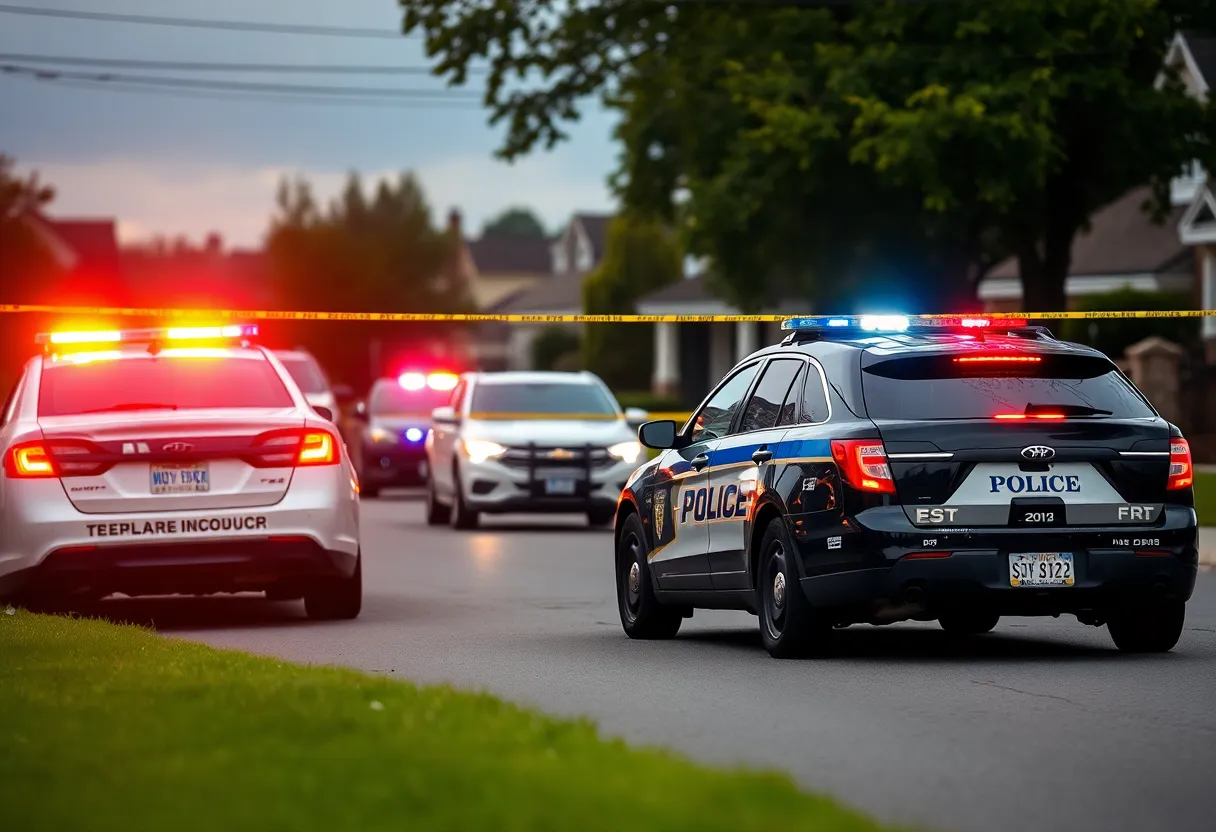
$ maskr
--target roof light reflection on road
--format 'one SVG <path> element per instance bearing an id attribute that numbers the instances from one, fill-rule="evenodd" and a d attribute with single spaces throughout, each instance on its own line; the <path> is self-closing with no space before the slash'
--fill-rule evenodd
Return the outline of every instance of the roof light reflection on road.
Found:
<path id="1" fill-rule="evenodd" d="M 502 537 L 494 534 L 477 534 L 470 539 L 473 557 L 479 571 L 489 572 L 493 571 L 502 554 Z"/>

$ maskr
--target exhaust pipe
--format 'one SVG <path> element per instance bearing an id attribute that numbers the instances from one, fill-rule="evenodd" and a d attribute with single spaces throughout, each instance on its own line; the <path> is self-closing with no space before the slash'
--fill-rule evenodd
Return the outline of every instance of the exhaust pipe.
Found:
<path id="1" fill-rule="evenodd" d="M 908 606 L 919 606 L 923 604 L 925 595 L 924 590 L 919 586 L 912 585 L 906 588 L 903 594 L 903 603 Z"/>

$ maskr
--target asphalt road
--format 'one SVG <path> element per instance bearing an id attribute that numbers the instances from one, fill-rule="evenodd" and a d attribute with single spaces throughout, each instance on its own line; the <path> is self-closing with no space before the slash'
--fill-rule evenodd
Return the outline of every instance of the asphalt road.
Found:
<path id="1" fill-rule="evenodd" d="M 272 604 L 257 597 L 105 601 L 109 615 L 154 622 L 167 633 L 302 662 L 340 664 L 409 679 L 483 689 L 555 714 L 591 716 L 607 734 L 675 748 L 703 761 L 781 768 L 812 789 L 826 791 L 882 819 L 944 830 L 1103 830 L 1210 830 L 1216 811 L 1216 573 L 1202 573 L 1180 645 L 1168 656 L 1133 657 L 1116 653 L 1105 630 L 1081 626 L 1073 620 L 1008 620 L 969 647 L 952 647 L 934 624 L 858 627 L 841 632 L 837 651 L 830 658 L 789 663 L 770 659 L 760 644 L 755 618 L 743 613 L 697 613 L 672 643 L 632 642 L 621 633 L 614 597 L 609 534 L 566 520 L 501 521 L 470 534 L 426 527 L 418 502 L 393 498 L 364 502 L 365 607 L 357 622 L 314 625 L 303 618 L 302 604 Z"/>

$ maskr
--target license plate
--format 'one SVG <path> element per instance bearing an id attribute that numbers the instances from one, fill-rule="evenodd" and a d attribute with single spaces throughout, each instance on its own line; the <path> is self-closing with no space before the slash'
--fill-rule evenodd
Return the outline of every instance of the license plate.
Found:
<path id="1" fill-rule="evenodd" d="M 157 494 L 206 493 L 210 488 L 208 464 L 204 463 L 197 464 L 174 464 L 152 465 L 150 472 L 150 493 Z"/>
<path id="2" fill-rule="evenodd" d="M 573 495 L 575 492 L 575 482 L 573 479 L 559 478 L 551 478 L 546 480 L 546 493 L 552 495 Z"/>
<path id="3" fill-rule="evenodd" d="M 1072 586 L 1075 581 L 1074 562 L 1072 553 L 1014 553 L 1009 555 L 1010 573 L 1010 584 L 1015 587 L 1028 586 Z"/>

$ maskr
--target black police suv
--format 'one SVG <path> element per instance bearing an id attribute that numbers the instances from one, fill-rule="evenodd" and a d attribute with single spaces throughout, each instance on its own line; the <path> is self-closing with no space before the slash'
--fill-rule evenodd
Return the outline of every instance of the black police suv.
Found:
<path id="1" fill-rule="evenodd" d="M 406 372 L 395 378 L 384 378 L 375 382 L 366 400 L 356 408 L 356 418 L 363 423 L 354 457 L 362 496 L 375 499 L 383 488 L 420 487 L 428 481 L 426 437 L 431 425 L 431 414 L 434 409 L 447 404 L 458 381 L 458 376 L 449 372 Z"/>
<path id="2" fill-rule="evenodd" d="M 671 421 L 649 421 L 638 430 L 641 443 L 664 452 L 635 472 L 621 494 L 615 525 L 617 591 L 623 627 L 632 638 L 671 638 L 694 608 L 743 609 L 758 615 L 764 644 L 775 658 L 802 655 L 823 648 L 832 628 L 858 623 L 937 620 L 948 633 L 973 636 L 992 630 L 1002 616 L 1075 615 L 1082 624 L 1106 625 L 1118 649 L 1136 652 L 1170 651 L 1177 642 L 1197 574 L 1197 530 L 1189 447 L 1176 427 L 1167 423 L 1107 356 L 1020 321 L 972 318 L 922 324 L 902 318 L 795 318 L 783 343 L 756 352 L 733 369 L 681 428 Z"/>

